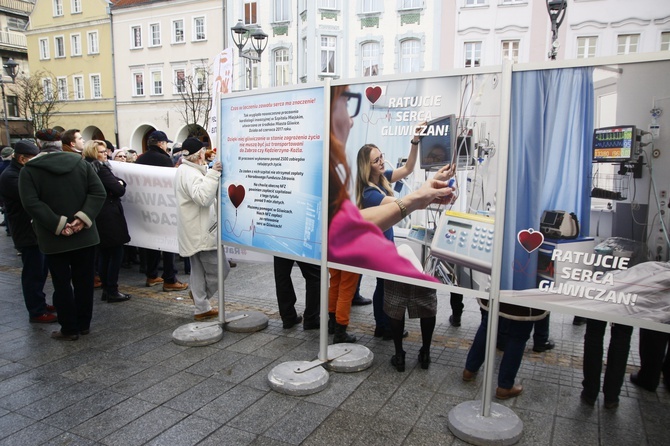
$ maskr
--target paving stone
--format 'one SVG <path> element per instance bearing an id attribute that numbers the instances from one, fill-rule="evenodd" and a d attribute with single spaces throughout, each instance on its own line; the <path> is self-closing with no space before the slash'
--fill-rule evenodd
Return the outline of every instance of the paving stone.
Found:
<path id="1" fill-rule="evenodd" d="M 154 410 L 157 406 L 148 402 L 132 397 L 121 401 L 103 412 L 98 414 L 75 427 L 71 431 L 77 435 L 97 441 L 101 440 L 152 410 Z"/>
<path id="2" fill-rule="evenodd" d="M 283 417 L 263 433 L 264 436 L 291 444 L 297 445 L 301 444 L 306 437 L 311 434 L 334 409 L 334 408 L 318 404 L 306 402 L 300 402 L 295 406 Z"/>
<path id="3" fill-rule="evenodd" d="M 171 376 L 152 386 L 138 393 L 136 397 L 150 402 L 159 405 L 187 391 L 202 381 L 204 377 L 184 372 L 180 372 Z"/>
<path id="4" fill-rule="evenodd" d="M 211 434 L 201 442 L 197 446 L 219 446 L 224 444 L 228 444 L 238 446 L 248 446 L 256 439 L 257 435 L 237 429 L 232 428 L 227 426 L 223 426 Z"/>
<path id="5" fill-rule="evenodd" d="M 294 397 L 289 397 L 274 392 L 270 392 L 252 404 L 229 422 L 228 425 L 232 427 L 245 430 L 253 433 L 262 434 L 271 426 L 286 415 L 292 408 L 298 404 L 298 398 Z"/>
<path id="6" fill-rule="evenodd" d="M 194 414 L 224 424 L 239 414 L 264 396 L 268 394 L 268 391 L 262 391 L 241 385 L 234 387 L 200 409 Z M 241 430 L 249 430 L 242 428 Z"/>
<path id="7" fill-rule="evenodd" d="M 43 444 L 54 438 L 59 436 L 65 433 L 60 429 L 56 428 L 40 422 L 36 422 L 0 440 L 0 446 L 21 446 Z"/>
<path id="8" fill-rule="evenodd" d="M 210 402 L 214 400 L 224 393 L 232 388 L 233 384 L 224 382 L 216 379 L 209 378 L 202 381 L 185 391 L 164 403 L 164 406 L 188 413 L 193 413 Z"/>
<path id="9" fill-rule="evenodd" d="M 34 419 L 14 413 L 8 413 L 0 418 L 0 439 L 8 436 L 34 423 Z"/>
<path id="10" fill-rule="evenodd" d="M 145 445 L 159 446 L 168 445 L 174 446 L 183 445 L 194 445 L 198 443 L 219 427 L 218 423 L 192 415 L 185 418 L 176 424 L 166 430 Z"/>
<path id="11" fill-rule="evenodd" d="M 121 446 L 142 445 L 148 442 L 176 424 L 181 420 L 187 416 L 185 413 L 176 411 L 165 407 L 157 407 L 157 408 L 145 414 L 106 437 L 100 440 L 103 443 L 110 446 Z"/>

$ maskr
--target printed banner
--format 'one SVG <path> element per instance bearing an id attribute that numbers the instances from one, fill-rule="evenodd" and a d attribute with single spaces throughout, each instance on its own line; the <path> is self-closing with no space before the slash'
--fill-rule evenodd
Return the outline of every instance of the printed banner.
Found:
<path id="1" fill-rule="evenodd" d="M 220 129 L 220 143 L 223 168 L 221 198 L 221 221 L 222 241 L 320 260 L 322 241 L 321 237 L 322 171 L 324 144 L 324 88 L 318 87 L 252 96 L 221 99 L 220 119 L 227 124 Z"/>

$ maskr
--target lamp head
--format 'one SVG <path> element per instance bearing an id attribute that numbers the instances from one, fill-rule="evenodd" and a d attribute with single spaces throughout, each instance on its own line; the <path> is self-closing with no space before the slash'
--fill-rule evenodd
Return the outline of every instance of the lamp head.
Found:
<path id="1" fill-rule="evenodd" d="M 249 38 L 249 29 L 245 27 L 241 19 L 240 19 L 236 25 L 231 29 L 231 34 L 233 41 L 237 47 L 240 52 L 246 44 Z"/>
<path id="2" fill-rule="evenodd" d="M 18 73 L 17 74 L 17 69 L 19 64 L 16 62 L 11 58 L 9 58 L 3 66 L 6 70 L 8 75 L 12 78 L 12 81 L 14 81 Z"/>
<path id="3" fill-rule="evenodd" d="M 252 47 L 257 53 L 259 57 L 266 47 L 268 42 L 268 35 L 259 27 L 255 29 L 251 32 L 252 43 Z"/>

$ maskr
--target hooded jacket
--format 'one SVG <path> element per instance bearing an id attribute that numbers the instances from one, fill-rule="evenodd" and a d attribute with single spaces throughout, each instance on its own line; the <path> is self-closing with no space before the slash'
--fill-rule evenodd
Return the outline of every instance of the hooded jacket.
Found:
<path id="1" fill-rule="evenodd" d="M 41 153 L 26 163 L 19 176 L 19 192 L 24 209 L 32 218 L 32 223 L 41 251 L 48 255 L 71 251 L 99 244 L 99 238 L 95 224 L 95 218 L 102 207 L 106 196 L 105 189 L 92 167 L 79 155 L 66 152 Z M 85 226 L 83 230 L 70 236 L 60 235 L 66 224 L 76 218 L 82 220 Z"/>

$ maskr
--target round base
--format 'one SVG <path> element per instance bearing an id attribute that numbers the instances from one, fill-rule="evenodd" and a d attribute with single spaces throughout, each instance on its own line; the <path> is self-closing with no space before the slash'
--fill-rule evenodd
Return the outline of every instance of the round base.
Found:
<path id="1" fill-rule="evenodd" d="M 374 354 L 367 347 L 353 343 L 341 343 L 329 345 L 327 353 L 329 359 L 336 358 L 324 364 L 325 368 L 331 371 L 338 372 L 356 372 L 364 370 L 371 366 L 374 358 Z"/>
<path id="2" fill-rule="evenodd" d="M 230 322 L 224 323 L 224 330 L 232 332 L 245 333 L 256 332 L 265 329 L 268 325 L 269 319 L 264 313 L 256 311 L 240 311 L 236 312 L 225 313 L 225 319 Z"/>
<path id="3" fill-rule="evenodd" d="M 453 408 L 448 415 L 448 427 L 455 436 L 468 443 L 476 445 L 512 445 L 517 443 L 522 435 L 523 423 L 517 415 L 510 409 L 498 403 L 492 403 L 490 417 L 483 417 L 481 413 L 482 401 L 466 401 Z"/>
<path id="4" fill-rule="evenodd" d="M 196 322 L 183 325 L 174 330 L 172 336 L 175 343 L 179 345 L 190 346 L 202 346 L 211 344 L 217 342 L 223 338 L 223 331 L 219 322 L 209 322 Z"/>
<path id="5" fill-rule="evenodd" d="M 309 395 L 321 391 L 327 386 L 329 375 L 327 371 L 321 366 L 310 368 L 314 363 L 307 361 L 290 361 L 278 365 L 271 370 L 268 375 L 269 384 L 272 389 L 278 392 L 294 396 Z M 297 369 L 307 370 L 301 373 L 296 372 Z"/>

